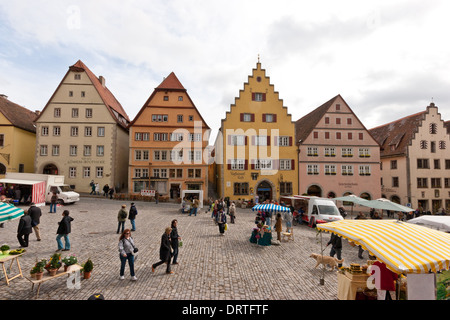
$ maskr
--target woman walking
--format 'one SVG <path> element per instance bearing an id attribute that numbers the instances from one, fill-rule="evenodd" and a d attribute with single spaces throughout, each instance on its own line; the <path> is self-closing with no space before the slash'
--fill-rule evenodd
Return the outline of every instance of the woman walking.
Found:
<path id="1" fill-rule="evenodd" d="M 56 239 L 58 247 L 57 251 L 69 251 L 70 249 L 69 233 L 71 232 L 71 223 L 74 219 L 71 217 L 69 217 L 69 212 L 68 210 L 64 210 L 62 214 L 63 218 L 62 219 L 58 224 L 59 224 L 57 231 L 57 235 Z M 63 248 L 63 244 L 61 240 L 62 237 L 64 237 L 64 243 L 65 241 L 64 250 Z"/>
<path id="2" fill-rule="evenodd" d="M 155 272 L 156 267 L 164 263 L 168 264 L 167 265 L 166 270 L 166 274 L 173 274 L 173 272 L 170 267 L 171 253 L 170 234 L 173 228 L 167 227 L 164 233 L 161 238 L 160 253 L 160 261 L 152 265 L 152 272 Z"/>
<path id="3" fill-rule="evenodd" d="M 218 221 L 219 231 L 221 235 L 224 235 L 225 230 L 225 226 L 227 222 L 227 220 L 226 213 L 222 210 L 221 209 L 218 213 L 219 216 Z"/>
<path id="4" fill-rule="evenodd" d="M 230 221 L 233 225 L 235 223 L 236 211 L 236 209 L 235 202 L 233 201 L 230 206 L 229 211 L 230 217 Z"/>
<path id="5" fill-rule="evenodd" d="M 173 251 L 173 255 L 172 264 L 174 265 L 178 264 L 177 260 L 178 254 L 179 244 L 179 240 L 181 240 L 181 238 L 178 233 L 177 229 L 178 221 L 175 219 L 174 219 L 171 224 L 171 228 L 172 230 L 170 234 L 170 240 Z"/>
<path id="6" fill-rule="evenodd" d="M 125 229 L 119 238 L 119 242 L 118 246 L 120 255 L 121 266 L 120 271 L 120 280 L 124 280 L 124 274 L 126 262 L 128 261 L 130 272 L 131 280 L 136 281 L 137 277 L 135 276 L 134 265 L 134 256 L 133 252 L 135 247 L 133 238 L 131 237 L 131 233 L 130 229 Z"/>
<path id="7" fill-rule="evenodd" d="M 282 225 L 282 221 L 281 214 L 279 213 L 277 213 L 276 217 L 275 230 L 277 233 L 277 240 L 281 242 L 281 237 Z"/>

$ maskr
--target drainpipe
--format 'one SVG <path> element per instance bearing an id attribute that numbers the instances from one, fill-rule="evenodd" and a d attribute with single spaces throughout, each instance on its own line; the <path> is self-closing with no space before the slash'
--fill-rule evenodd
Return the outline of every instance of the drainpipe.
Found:
<path id="1" fill-rule="evenodd" d="M 298 154 L 297 164 L 298 172 L 297 176 L 298 184 L 298 192 L 299 196 L 301 194 L 300 189 L 300 146 L 303 140 L 299 139 L 297 144 L 298 148 L 297 152 Z"/>

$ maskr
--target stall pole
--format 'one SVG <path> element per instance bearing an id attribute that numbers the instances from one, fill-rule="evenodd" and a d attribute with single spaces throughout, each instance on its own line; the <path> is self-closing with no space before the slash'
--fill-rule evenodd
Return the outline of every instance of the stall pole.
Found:
<path id="1" fill-rule="evenodd" d="M 320 279 L 320 285 L 324 285 L 324 276 L 325 268 L 325 264 L 322 263 L 322 277 Z M 322 262 L 323 260 L 323 252 L 324 250 L 322 242 L 322 231 L 320 231 L 320 238 L 321 246 Z"/>

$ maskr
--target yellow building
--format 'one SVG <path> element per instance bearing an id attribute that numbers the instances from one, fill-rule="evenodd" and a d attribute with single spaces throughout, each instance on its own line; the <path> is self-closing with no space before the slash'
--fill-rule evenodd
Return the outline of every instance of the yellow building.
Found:
<path id="1" fill-rule="evenodd" d="M 295 143 L 295 124 L 275 89 L 258 60 L 257 65 L 237 97 L 222 121 L 215 143 L 216 169 L 216 184 L 219 197 L 228 197 L 232 200 L 254 200 L 257 195 L 259 202 L 266 200 L 279 200 L 280 196 L 298 194 L 298 158 L 297 147 Z"/>
<path id="2" fill-rule="evenodd" d="M 38 114 L 27 109 L 8 100 L 6 96 L 0 94 L 0 175 L 4 175 L 7 172 L 21 172 L 34 173 L 34 152 L 36 137 L 36 130 L 33 122 Z"/>

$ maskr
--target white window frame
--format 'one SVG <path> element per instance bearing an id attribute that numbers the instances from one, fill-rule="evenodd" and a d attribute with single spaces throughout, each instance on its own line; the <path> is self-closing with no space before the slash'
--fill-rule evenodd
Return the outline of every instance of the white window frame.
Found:
<path id="1" fill-rule="evenodd" d="M 231 169 L 232 170 L 244 170 L 245 168 L 245 159 L 230 159 Z"/>
<path id="2" fill-rule="evenodd" d="M 280 159 L 279 162 L 279 169 L 282 170 L 291 170 L 291 166 L 292 162 L 291 159 Z"/>

